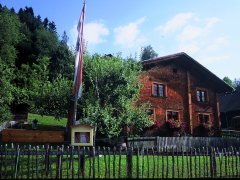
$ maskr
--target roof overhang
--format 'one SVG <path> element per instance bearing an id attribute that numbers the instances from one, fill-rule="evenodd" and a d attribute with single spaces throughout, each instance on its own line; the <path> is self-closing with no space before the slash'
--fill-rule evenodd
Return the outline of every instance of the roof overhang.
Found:
<path id="1" fill-rule="evenodd" d="M 186 69 L 192 73 L 193 74 L 203 79 L 213 87 L 216 91 L 218 93 L 232 92 L 234 89 L 206 68 L 187 54 L 183 52 L 179 53 L 178 53 L 166 56 L 145 60 L 142 63 L 144 69 L 147 70 L 157 66 L 165 64 L 174 63 Z"/>

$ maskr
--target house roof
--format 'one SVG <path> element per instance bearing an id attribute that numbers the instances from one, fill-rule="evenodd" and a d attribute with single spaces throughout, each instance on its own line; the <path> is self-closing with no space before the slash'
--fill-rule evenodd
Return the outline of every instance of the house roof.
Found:
<path id="1" fill-rule="evenodd" d="M 240 90 L 237 90 L 231 93 L 229 93 L 221 94 L 219 97 L 220 112 L 226 112 L 235 111 L 239 111 L 240 109 Z"/>
<path id="2" fill-rule="evenodd" d="M 189 70 L 190 72 L 203 79 L 211 85 L 215 89 L 217 93 L 232 92 L 234 89 L 226 83 L 221 79 L 214 74 L 202 65 L 184 52 L 180 52 L 180 53 L 173 54 L 165 56 L 149 59 L 142 62 L 144 70 L 145 68 L 146 70 L 159 65 L 160 64 L 175 63 L 184 68 Z"/>

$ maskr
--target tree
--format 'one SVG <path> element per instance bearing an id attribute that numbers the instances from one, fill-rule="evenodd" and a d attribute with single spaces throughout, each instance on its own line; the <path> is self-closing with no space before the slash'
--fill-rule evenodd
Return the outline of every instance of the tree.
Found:
<path id="1" fill-rule="evenodd" d="M 10 107 L 9 107 L 13 100 L 13 94 L 12 96 L 13 88 L 14 88 L 11 83 L 12 77 L 12 71 L 13 69 L 5 65 L 0 56 L 0 78 L 1 76 L 0 83 L 0 120 L 0 124 L 5 121 L 7 121 L 11 119 L 11 114 Z"/>
<path id="2" fill-rule="evenodd" d="M 21 39 L 20 30 L 20 24 L 19 20 L 17 16 L 6 9 L 4 9 L 0 14 L 0 57 L 1 57 L 3 62 L 11 67 L 14 65 L 17 53 L 15 46 L 20 40 Z"/>
<path id="3" fill-rule="evenodd" d="M 35 50 L 37 51 L 37 55 L 40 56 L 52 56 L 56 50 L 59 42 L 58 41 L 56 34 L 53 33 L 48 31 L 43 28 L 39 29 L 38 29 L 34 32 L 36 32 L 36 37 L 35 35 L 36 40 L 34 44 L 35 44 Z"/>
<path id="4" fill-rule="evenodd" d="M 235 89 L 239 89 L 240 87 L 240 79 L 235 78 L 233 82 L 233 86 Z"/>
<path id="5" fill-rule="evenodd" d="M 72 86 L 73 82 L 66 79 L 66 78 L 59 77 L 52 83 L 48 81 L 44 83 L 43 83 L 41 88 L 40 90 L 39 88 L 37 93 L 35 93 L 34 103 L 34 107 L 33 112 L 43 115 L 49 115 L 53 116 L 57 119 L 64 118 L 62 117 L 67 117 L 68 108 L 69 104 L 68 99 L 70 92 L 70 87 Z"/>
<path id="6" fill-rule="evenodd" d="M 65 45 L 67 45 L 67 43 L 69 39 L 69 37 L 67 35 L 66 31 L 64 31 L 62 37 L 61 43 Z"/>
<path id="7" fill-rule="evenodd" d="M 49 22 L 49 29 L 48 27 L 49 32 L 56 33 L 56 26 L 54 22 L 52 21 L 53 22 Z"/>
<path id="8" fill-rule="evenodd" d="M 25 7 L 25 9 L 20 8 L 19 13 L 18 11 L 18 15 L 20 19 L 20 21 L 23 23 L 27 23 L 25 24 L 29 27 L 30 31 L 34 31 L 36 28 L 34 13 L 32 7 Z"/>
<path id="9" fill-rule="evenodd" d="M 81 121 L 86 121 L 92 125 L 97 126 L 98 133 L 108 138 L 115 138 L 123 135 L 123 129 L 127 127 L 131 128 L 129 135 L 139 134 L 149 123 L 146 111 L 143 106 L 136 106 L 136 104 L 141 86 L 139 80 L 139 76 L 141 72 L 141 66 L 135 61 L 130 59 L 124 60 L 119 57 L 114 57 L 101 56 L 97 54 L 92 56 L 86 55 L 84 56 L 83 75 L 83 79 L 84 83 L 82 96 L 79 102 L 79 113 Z"/>
<path id="10" fill-rule="evenodd" d="M 67 90 L 72 84 L 74 64 L 74 56 L 67 46 L 67 36 L 65 32 L 64 42 L 59 39 L 56 30 L 56 26 L 54 22 L 50 21 L 46 18 L 42 21 L 40 16 L 35 17 L 33 9 L 31 7 L 21 8 L 17 14 L 12 10 L 8 10 L 8 8 L 0 6 L 0 78 L 0 104 L 0 120 L 9 120 L 11 117 L 10 109 L 14 110 L 19 104 L 29 107 L 31 111 L 53 115 L 56 117 L 66 117 L 66 109 L 67 104 L 65 100 L 67 100 L 70 90 Z M 43 103 L 44 97 L 49 108 Z"/>
<path id="11" fill-rule="evenodd" d="M 225 76 L 223 79 L 223 81 L 227 83 L 228 85 L 232 87 L 233 85 L 232 81 L 229 77 Z"/>
<path id="12" fill-rule="evenodd" d="M 142 62 L 143 60 L 147 60 L 158 56 L 158 55 L 153 49 L 151 45 L 147 45 L 149 46 L 144 47 L 141 54 L 141 58 Z"/>
<path id="13" fill-rule="evenodd" d="M 14 99 L 13 96 L 13 91 L 14 87 L 12 83 L 15 77 L 14 73 L 15 61 L 17 56 L 17 52 L 15 46 L 20 40 L 21 39 L 20 34 L 20 22 L 17 16 L 12 12 L 5 8 L 1 8 L 0 15 L 0 70 L 0 122 L 6 121 L 11 119 L 11 116 L 10 105 Z"/>
<path id="14" fill-rule="evenodd" d="M 50 66 L 49 65 L 50 71 L 50 80 L 56 79 L 59 75 L 60 73 L 61 75 L 61 76 L 66 78 L 70 80 L 73 80 L 74 72 L 74 56 L 72 52 L 70 50 L 67 44 L 68 38 L 68 37 L 65 31 L 60 42 L 57 47 L 55 52 L 52 55 Z"/>
<path id="15" fill-rule="evenodd" d="M 36 63 L 33 64 L 31 68 L 28 64 L 23 64 L 19 70 L 16 73 L 18 77 L 16 84 L 17 84 L 14 89 L 14 105 L 22 104 L 26 104 L 30 106 L 30 110 L 35 113 L 43 115 L 49 115 L 53 116 L 57 119 L 59 119 L 67 116 L 68 103 L 68 99 L 70 92 L 70 88 L 73 82 L 59 75 L 53 82 L 49 81 L 49 70 L 50 58 L 45 56 L 44 57 L 37 59 Z"/>
<path id="16" fill-rule="evenodd" d="M 233 81 L 229 78 L 227 76 L 222 79 L 227 83 L 227 84 L 236 89 L 239 89 L 240 87 L 240 79 L 235 78 Z"/>
<path id="17" fill-rule="evenodd" d="M 49 22 L 48 18 L 45 18 L 43 22 L 43 25 L 47 30 Z"/>

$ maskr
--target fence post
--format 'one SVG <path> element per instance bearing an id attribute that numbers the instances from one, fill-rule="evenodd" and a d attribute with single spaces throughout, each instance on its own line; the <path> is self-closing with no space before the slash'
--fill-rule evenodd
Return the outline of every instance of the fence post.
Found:
<path id="1" fill-rule="evenodd" d="M 127 152 L 126 156 L 128 157 L 126 157 L 127 163 L 127 176 L 128 178 L 132 178 L 132 155 L 133 149 L 131 146 L 130 148 Z"/>
<path id="2" fill-rule="evenodd" d="M 85 149 L 85 145 L 83 148 L 82 154 L 80 156 L 80 168 L 82 173 L 82 177 L 85 178 L 85 152 L 86 154 Z"/>
<path id="3" fill-rule="evenodd" d="M 141 175 L 142 173 L 142 178 L 144 178 L 144 145 L 141 150 L 142 160 L 142 170 Z"/>
<path id="4" fill-rule="evenodd" d="M 171 151 L 172 149 L 172 178 L 175 178 L 175 172 L 174 174 L 175 170 L 175 165 L 174 152 L 174 147 L 173 145 Z"/>
<path id="5" fill-rule="evenodd" d="M 19 163 L 20 149 L 18 144 L 17 149 L 16 155 L 15 166 L 15 171 L 14 178 L 16 179 L 17 178 L 18 170 Z"/>
<path id="6" fill-rule="evenodd" d="M 108 178 L 110 178 L 111 172 L 111 165 L 110 161 L 111 163 L 110 158 L 110 147 L 107 148 L 108 160 Z"/>
<path id="7" fill-rule="evenodd" d="M 136 167 L 137 165 L 136 169 L 137 173 L 136 171 L 137 175 L 137 178 L 139 178 L 139 146 L 137 149 L 137 158 Z"/>
<path id="8" fill-rule="evenodd" d="M 59 147 L 57 147 L 57 157 L 56 161 L 57 159 L 56 164 L 56 179 L 59 179 L 60 177 L 60 161 L 59 163 L 60 159 L 60 154 Z"/>
<path id="9" fill-rule="evenodd" d="M 74 153 L 73 155 L 74 151 L 74 147 L 72 144 L 70 147 L 70 165 L 69 163 L 71 171 L 71 176 L 73 177 L 71 177 L 73 180 L 74 176 L 74 168 L 75 170 L 74 165 Z"/>
<path id="10" fill-rule="evenodd" d="M 122 155 L 121 157 L 122 153 L 122 148 L 120 145 L 119 154 L 119 165 L 118 174 L 118 178 L 121 178 L 121 161 Z"/>
<path id="11" fill-rule="evenodd" d="M 36 146 L 36 152 L 35 150 L 36 154 L 35 164 L 36 168 L 36 178 L 39 178 L 39 168 L 38 170 L 39 164 L 38 166 L 39 162 L 38 158 L 39 152 L 39 146 Z"/>
<path id="12" fill-rule="evenodd" d="M 62 178 L 62 171 L 61 173 L 62 169 L 62 160 L 63 148 L 59 147 L 58 148 L 57 153 L 57 157 L 56 172 L 56 179 Z"/>
<path id="13" fill-rule="evenodd" d="M 152 151 L 153 163 L 153 178 L 155 178 L 155 156 L 154 147 L 152 147 Z"/>
<path id="14" fill-rule="evenodd" d="M 31 145 L 29 145 L 28 148 L 27 163 L 27 179 L 31 178 L 30 177 L 30 161 L 31 149 Z"/>
<path id="15" fill-rule="evenodd" d="M 1 144 L 0 146 L 0 173 L 1 171 L 0 175 L 0 179 L 2 179 L 2 174 L 3 160 L 3 149 Z"/>
<path id="16" fill-rule="evenodd" d="M 216 157 L 215 148 L 212 147 L 211 149 L 210 156 L 210 162 L 211 164 L 210 169 L 211 177 L 214 177 L 216 174 Z"/>
<path id="17" fill-rule="evenodd" d="M 49 172 L 49 144 L 46 145 L 45 154 L 45 169 L 46 175 L 48 178 Z"/>
<path id="18" fill-rule="evenodd" d="M 92 177 L 95 178 L 95 157 L 96 153 L 95 148 L 93 145 L 92 151 L 93 163 L 92 167 L 93 175 Z"/>

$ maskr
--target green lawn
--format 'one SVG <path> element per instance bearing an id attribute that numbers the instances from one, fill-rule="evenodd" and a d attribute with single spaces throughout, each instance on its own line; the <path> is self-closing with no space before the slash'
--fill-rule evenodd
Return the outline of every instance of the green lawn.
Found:
<path id="1" fill-rule="evenodd" d="M 61 168 L 58 172 L 56 164 L 57 160 L 56 155 L 50 156 L 50 167 L 48 172 L 46 175 L 45 166 L 45 158 L 43 155 L 37 156 L 31 156 L 28 163 L 28 155 L 20 156 L 17 177 L 27 178 L 28 170 L 28 164 L 29 166 L 29 176 L 35 178 L 55 178 L 58 174 L 63 178 L 83 178 L 81 177 L 90 178 L 127 178 L 127 170 L 126 155 L 120 156 L 116 155 L 97 156 L 93 158 L 85 155 L 84 176 L 79 170 L 79 160 L 77 155 L 74 156 L 73 165 L 70 160 L 70 156 L 64 155 L 61 160 L 62 164 Z M 191 158 L 190 156 L 177 157 L 167 156 L 153 156 L 151 155 L 142 157 L 142 156 L 137 157 L 134 154 L 132 162 L 132 177 L 135 178 L 139 177 L 140 178 L 188 178 L 211 177 L 210 172 L 210 158 L 202 156 L 195 156 Z M 230 158 L 222 158 L 216 157 L 217 174 L 214 177 L 236 177 L 239 173 L 238 165 L 236 163 L 236 157 Z M 9 173 L 5 178 L 14 178 L 14 173 L 13 173 L 16 166 L 11 167 L 11 158 L 15 161 L 15 157 L 11 157 L 9 155 L 8 160 L 10 165 L 6 168 Z M 3 174 L 5 169 L 3 166 Z"/>
<path id="2" fill-rule="evenodd" d="M 66 127 L 67 119 L 68 118 L 63 118 L 59 120 L 55 119 L 53 116 L 49 116 L 43 115 L 43 116 L 35 114 L 33 114 L 29 113 L 28 116 L 28 123 L 31 124 L 32 122 L 32 120 L 36 119 L 38 120 L 38 124 L 42 125 L 55 126 L 61 126 Z"/>

